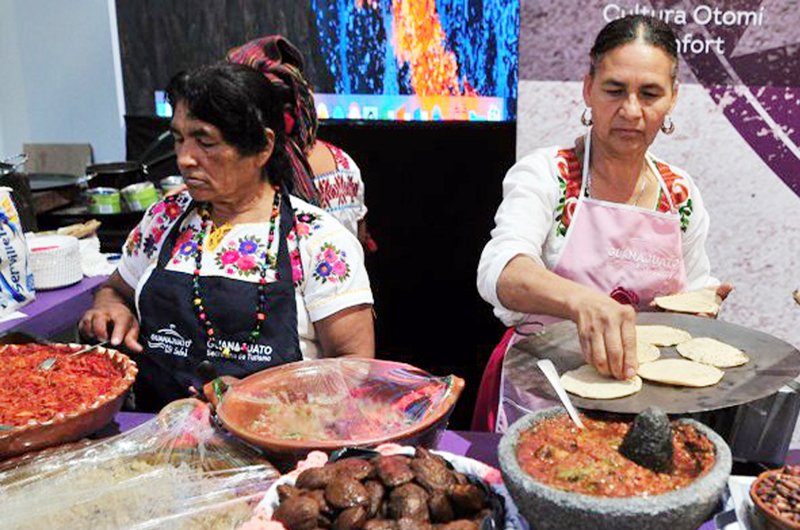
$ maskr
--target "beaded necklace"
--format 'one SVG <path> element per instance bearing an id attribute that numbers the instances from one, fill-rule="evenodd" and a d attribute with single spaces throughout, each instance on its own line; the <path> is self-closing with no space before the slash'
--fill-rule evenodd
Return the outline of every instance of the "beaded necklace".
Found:
<path id="1" fill-rule="evenodd" d="M 259 268 L 258 296 L 255 315 L 256 319 L 254 329 L 249 333 L 252 344 L 242 343 L 242 350 L 246 352 L 259 341 L 261 330 L 261 326 L 267 317 L 265 308 L 267 299 L 266 290 L 267 281 L 266 274 L 270 267 L 275 267 L 274 261 L 270 255 L 270 249 L 274 240 L 276 223 L 280 209 L 280 188 L 275 185 L 266 251 L 264 261 Z M 196 248 L 194 255 L 195 267 L 193 274 L 193 301 L 197 316 L 212 346 L 216 346 L 216 337 L 217 333 L 208 312 L 201 294 L 200 285 L 200 273 L 202 264 L 203 248 L 207 243 L 201 242 Z M 213 225 L 208 208 L 202 207 L 199 210 L 202 222 L 201 229 L 204 239 Z M 221 348 L 223 358 L 231 355 L 229 347 Z"/>

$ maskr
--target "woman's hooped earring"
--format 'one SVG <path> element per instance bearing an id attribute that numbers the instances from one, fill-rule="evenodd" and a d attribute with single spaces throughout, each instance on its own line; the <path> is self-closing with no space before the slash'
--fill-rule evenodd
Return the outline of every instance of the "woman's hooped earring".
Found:
<path id="1" fill-rule="evenodd" d="M 673 133 L 675 129 L 675 125 L 672 119 L 669 115 L 666 115 L 663 122 L 662 121 L 661 129 L 663 133 L 669 135 Z"/>
<path id="2" fill-rule="evenodd" d="M 582 124 L 583 125 L 587 127 L 591 126 L 593 122 L 592 117 L 592 111 L 590 107 L 586 107 L 581 116 L 580 120 Z"/>

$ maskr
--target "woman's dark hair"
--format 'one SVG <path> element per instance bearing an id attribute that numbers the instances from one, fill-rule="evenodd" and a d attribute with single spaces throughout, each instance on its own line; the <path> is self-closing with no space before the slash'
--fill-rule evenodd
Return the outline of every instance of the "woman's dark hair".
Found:
<path id="1" fill-rule="evenodd" d="M 265 168 L 265 177 L 270 183 L 282 186 L 289 193 L 293 192 L 293 171 L 287 155 L 283 107 L 285 95 L 280 92 L 280 88 L 268 82 L 259 72 L 245 66 L 222 62 L 179 73 L 172 78 L 166 91 L 170 103 L 175 109 L 180 102 L 184 102 L 191 116 L 211 124 L 218 128 L 224 140 L 245 156 L 257 154 L 267 147 L 266 127 L 275 133 L 273 152 Z"/>
<path id="2" fill-rule="evenodd" d="M 678 56 L 677 37 L 669 25 L 660 19 L 652 16 L 640 15 L 628 15 L 607 24 L 599 33 L 590 52 L 590 75 L 594 76 L 597 67 L 605 54 L 623 45 L 637 41 L 641 41 L 663 50 L 672 60 L 671 78 L 674 84 L 677 78 Z"/>

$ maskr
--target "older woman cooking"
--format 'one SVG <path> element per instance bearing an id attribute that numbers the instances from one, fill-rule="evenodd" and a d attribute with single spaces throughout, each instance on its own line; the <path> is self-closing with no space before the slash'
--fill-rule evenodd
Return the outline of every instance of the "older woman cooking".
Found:
<path id="1" fill-rule="evenodd" d="M 637 370 L 635 318 L 637 309 L 648 309 L 655 296 L 714 287 L 723 299 L 733 288 L 712 278 L 705 243 L 710 221 L 699 191 L 688 174 L 647 152 L 659 131 L 670 135 L 675 127 L 669 115 L 676 102 L 678 60 L 675 35 L 667 24 L 654 17 L 631 16 L 611 22 L 599 33 L 590 54 L 590 68 L 584 80 L 583 97 L 587 108 L 580 120 L 590 131 L 572 147 L 551 147 L 538 150 L 517 162 L 504 179 L 504 198 L 496 216 L 496 226 L 482 254 L 478 271 L 478 286 L 481 296 L 494 306 L 495 314 L 510 328 L 493 353 L 483 378 L 473 423 L 474 429 L 504 428 L 516 406 L 503 398 L 502 360 L 510 344 L 518 338 L 512 326 L 533 327 L 563 319 L 575 321 L 585 359 L 602 373 L 621 379 L 632 377 Z"/>
<path id="2" fill-rule="evenodd" d="M 178 164 L 189 190 L 167 198 L 151 207 L 126 241 L 120 266 L 96 295 L 93 308 L 81 319 L 80 328 L 83 334 L 105 340 L 110 332 L 111 344 L 123 344 L 135 353 L 141 368 L 135 391 L 137 409 L 152 410 L 186 394 L 189 387 L 201 383 L 196 366 L 209 360 L 219 374 L 242 376 L 278 364 L 322 356 L 374 356 L 374 341 L 371 305 L 373 301 L 360 244 L 355 237 L 327 213 L 290 195 L 293 177 L 286 146 L 283 105 L 287 95 L 252 68 L 230 64 L 219 64 L 176 75 L 167 91 L 175 111 L 171 127 L 174 136 Z M 131 311 L 135 301 L 138 317 Z"/>

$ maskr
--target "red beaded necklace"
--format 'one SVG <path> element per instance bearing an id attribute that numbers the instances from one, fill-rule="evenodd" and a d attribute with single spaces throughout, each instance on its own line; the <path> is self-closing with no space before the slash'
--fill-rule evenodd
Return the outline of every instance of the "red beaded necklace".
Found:
<path id="1" fill-rule="evenodd" d="M 271 267 L 275 268 L 276 260 L 271 257 L 270 252 L 275 235 L 275 228 L 280 209 L 280 188 L 274 185 L 274 196 L 270 218 L 269 231 L 264 261 L 260 265 L 259 270 L 258 297 L 255 314 L 256 319 L 254 328 L 250 335 L 251 343 L 242 343 L 242 350 L 246 352 L 257 343 L 260 337 L 262 324 L 267 318 L 265 306 L 267 301 L 266 288 L 266 273 Z M 200 273 L 202 264 L 203 249 L 206 241 L 202 241 L 197 246 L 194 254 L 195 264 L 193 275 L 193 301 L 197 317 L 204 329 L 210 343 L 215 347 L 217 333 L 201 293 Z M 201 231 L 204 240 L 213 224 L 208 208 L 202 206 L 199 211 L 202 220 Z M 224 357 L 231 356 L 230 347 L 222 348 L 216 347 L 221 350 Z"/>

